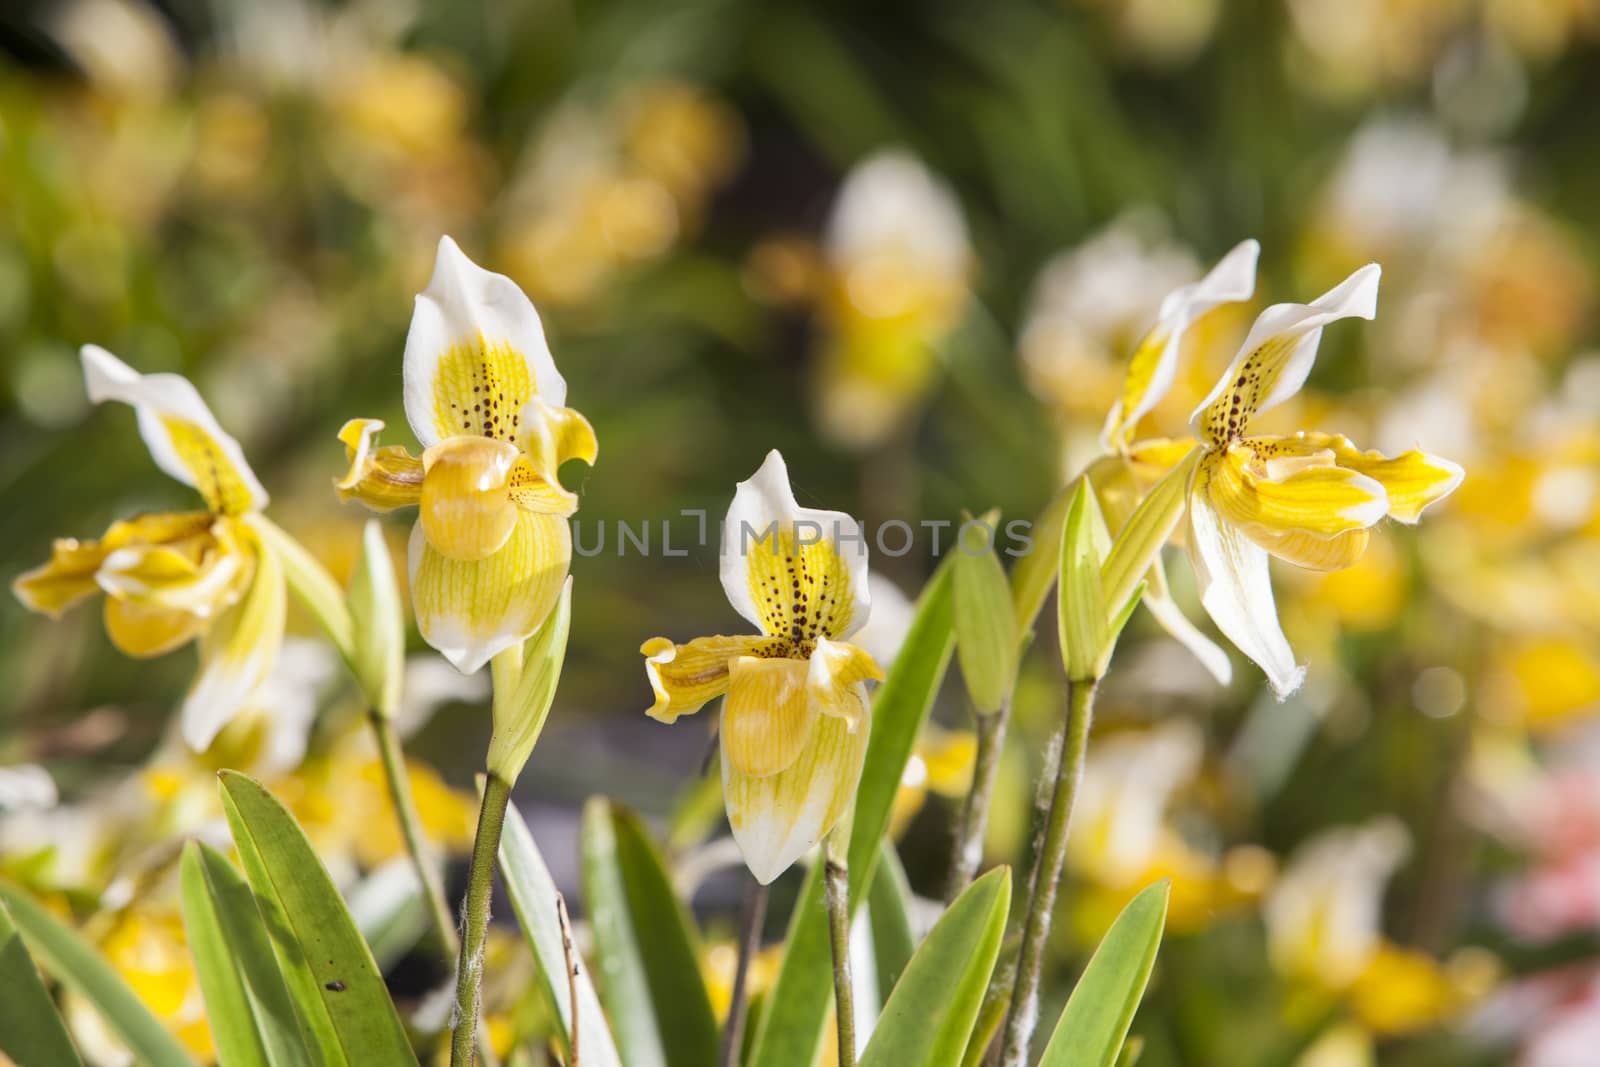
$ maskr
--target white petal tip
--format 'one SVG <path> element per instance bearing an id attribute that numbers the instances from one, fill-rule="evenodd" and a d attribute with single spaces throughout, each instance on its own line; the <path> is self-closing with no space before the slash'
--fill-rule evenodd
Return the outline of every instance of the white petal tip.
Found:
<path id="1" fill-rule="evenodd" d="M 1341 317 L 1355 317 L 1369 320 L 1375 319 L 1379 284 L 1381 276 L 1381 266 L 1374 262 L 1361 267 L 1337 286 L 1313 302 L 1313 306 L 1337 313 Z"/>
<path id="2" fill-rule="evenodd" d="M 1280 704 L 1301 688 L 1304 682 L 1307 670 L 1306 666 L 1296 666 L 1291 672 L 1281 677 L 1267 676 L 1275 697 Z"/>
<path id="3" fill-rule="evenodd" d="M 85 376 L 87 393 L 91 402 L 98 404 L 109 399 L 120 399 L 125 395 L 127 387 L 137 382 L 140 377 L 139 373 L 104 348 L 93 344 L 85 344 L 80 349 L 80 356 Z"/>

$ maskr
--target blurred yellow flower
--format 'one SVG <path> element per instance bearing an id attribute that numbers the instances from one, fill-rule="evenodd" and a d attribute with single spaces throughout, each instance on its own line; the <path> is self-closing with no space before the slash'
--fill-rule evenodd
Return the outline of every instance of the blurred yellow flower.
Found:
<path id="1" fill-rule="evenodd" d="M 50 562 L 18 576 L 12 588 L 26 607 L 55 616 L 97 592 L 103 592 L 106 630 L 117 648 L 134 657 L 157 656 L 200 637 L 202 666 L 181 711 L 183 739 L 200 752 L 248 701 L 275 664 L 283 635 L 287 596 L 280 562 L 264 545 L 257 526 L 268 497 L 248 465 L 236 440 L 223 431 L 191 382 L 174 374 L 141 375 L 101 348 L 90 345 L 81 351 L 91 401 L 120 400 L 135 408 L 140 432 L 158 466 L 172 477 L 198 490 L 206 505 L 205 511 L 148 514 L 114 523 L 100 541 L 56 540 Z"/>
<path id="2" fill-rule="evenodd" d="M 341 494 L 382 512 L 414 504 L 420 508 L 408 555 L 413 606 L 421 635 L 464 673 L 475 672 L 502 650 L 521 644 L 539 627 L 559 596 L 570 563 L 571 540 L 567 517 L 577 510 L 578 498 L 559 484 L 558 469 L 568 458 L 594 462 L 598 443 L 584 416 L 564 406 L 566 386 L 550 355 L 536 310 L 509 278 L 480 269 L 447 237 L 441 239 L 433 279 L 417 300 L 404 358 L 404 396 L 408 421 L 425 450 L 419 459 L 398 446 L 376 446 L 381 420 L 351 419 L 339 433 L 348 448 L 351 468 L 337 484 Z"/>
<path id="3" fill-rule="evenodd" d="M 725 695 L 720 731 L 723 791 L 731 828 L 749 869 L 761 883 L 768 884 L 823 838 L 848 809 L 860 777 L 867 744 L 869 707 L 865 682 L 883 677 L 871 655 L 844 640 L 866 623 L 870 606 L 865 539 L 858 522 L 843 513 L 803 508 L 795 500 L 782 456 L 774 449 L 754 476 L 739 484 L 723 525 L 720 572 L 725 592 L 737 612 L 760 628 L 760 636 L 706 636 L 681 645 L 657 636 L 640 647 L 656 700 L 647 714 L 667 724 L 699 710 L 708 700 Z"/>

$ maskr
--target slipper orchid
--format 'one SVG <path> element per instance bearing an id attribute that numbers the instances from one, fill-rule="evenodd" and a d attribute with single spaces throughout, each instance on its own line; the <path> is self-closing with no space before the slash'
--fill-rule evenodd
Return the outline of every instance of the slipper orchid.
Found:
<path id="1" fill-rule="evenodd" d="M 448 236 L 440 240 L 433 278 L 417 300 L 404 355 L 404 401 L 407 419 L 423 450 L 420 458 L 397 446 L 377 447 L 378 419 L 351 419 L 338 435 L 348 448 L 350 469 L 336 484 L 342 495 L 380 512 L 418 505 L 420 517 L 411 534 L 409 562 L 413 603 L 421 636 L 463 673 L 474 673 L 501 651 L 521 644 L 537 630 L 559 598 L 572 556 L 568 517 L 576 511 L 579 498 L 559 484 L 558 469 L 568 459 L 596 460 L 598 442 L 584 416 L 565 406 L 566 384 L 553 362 L 536 310 L 514 281 L 474 265 Z"/>
<path id="2" fill-rule="evenodd" d="M 870 603 L 865 539 L 857 522 L 843 513 L 803 508 L 796 503 L 781 454 L 773 450 L 752 478 L 739 484 L 723 526 L 720 573 L 733 608 L 761 630 L 760 635 L 701 637 L 682 645 L 658 636 L 640 647 L 657 701 L 646 713 L 667 724 L 724 695 L 720 745 L 724 795 L 732 831 L 751 873 L 763 884 L 770 883 L 827 834 L 851 806 L 867 747 L 869 708 L 865 681 L 882 679 L 882 672 L 868 652 L 843 640 L 866 624 Z"/>
<path id="3" fill-rule="evenodd" d="M 1374 318 L 1380 269 L 1371 263 L 1310 304 L 1277 304 L 1261 312 L 1233 363 L 1191 419 L 1205 449 L 1191 481 L 1187 549 L 1197 577 L 1203 606 L 1222 632 L 1265 672 L 1280 700 L 1296 689 L 1305 676 L 1279 626 L 1268 570 L 1268 554 L 1309 569 L 1334 570 L 1352 565 L 1366 548 L 1372 527 L 1387 516 L 1408 524 L 1417 523 L 1423 510 L 1455 489 L 1464 475 L 1458 464 L 1414 450 L 1393 458 L 1358 449 L 1342 436 L 1304 432 L 1288 436 L 1251 436 L 1251 419 L 1296 394 L 1307 379 L 1324 326 L 1343 318 Z"/>
<path id="4" fill-rule="evenodd" d="M 55 616 L 97 592 L 105 593 L 104 618 L 109 638 L 123 653 L 140 658 L 160 655 L 199 637 L 202 666 L 181 711 L 181 732 L 189 747 L 204 752 L 218 733 L 248 702 L 275 664 L 283 639 L 286 593 L 282 564 L 264 545 L 258 528 L 268 497 L 248 465 L 236 440 L 224 432 L 193 385 L 178 374 L 140 374 L 98 346 L 88 345 L 81 354 L 91 401 L 120 401 L 134 407 L 141 435 L 160 469 L 201 493 L 206 510 L 146 514 L 115 522 L 100 540 L 57 539 L 49 562 L 19 576 L 12 588 L 28 608 Z"/>

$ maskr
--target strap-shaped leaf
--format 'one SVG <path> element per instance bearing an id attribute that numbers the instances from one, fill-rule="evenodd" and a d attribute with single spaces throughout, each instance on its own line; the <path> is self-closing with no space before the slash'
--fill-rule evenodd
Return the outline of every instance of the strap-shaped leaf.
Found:
<path id="1" fill-rule="evenodd" d="M 236 845 L 288 989 L 306 1027 L 309 1043 L 329 1065 L 415 1064 L 415 1057 L 370 951 L 309 841 L 286 809 L 260 784 L 238 772 L 224 771 L 220 774 L 223 803 Z"/>
<path id="2" fill-rule="evenodd" d="M 251 888 L 225 856 L 200 841 L 192 841 L 185 847 L 180 874 L 180 898 L 186 934 L 206 1005 L 207 1016 L 221 1063 L 270 1067 L 308 1065 L 313 1062 L 301 1036 L 302 1025 L 291 1002 Z"/>
<path id="3" fill-rule="evenodd" d="M 536 960 L 546 995 L 560 1024 L 569 1059 L 576 1059 L 588 1067 L 620 1067 L 622 1061 L 606 1021 L 587 968 L 580 965 L 572 980 L 577 985 L 577 1022 L 579 1057 L 572 1057 L 572 991 L 566 972 L 568 960 L 556 902 L 558 890 L 525 822 L 513 806 L 507 810 L 499 852 L 499 862 L 519 924 Z"/>
<path id="4" fill-rule="evenodd" d="M 1153 968 L 1164 927 L 1171 882 L 1163 880 L 1145 888 L 1129 902 L 1100 943 L 1070 997 L 1040 1061 L 1040 1067 L 1114 1067 Z"/>
<path id="5" fill-rule="evenodd" d="M 882 843 L 879 866 L 868 892 L 868 907 L 880 1004 L 886 1003 L 895 984 L 905 969 L 916 949 L 916 937 L 910 914 L 912 896 L 907 877 L 891 842 Z"/>
<path id="6" fill-rule="evenodd" d="M 947 671 L 953 648 L 953 603 L 951 565 L 942 563 L 922 593 L 902 648 L 874 698 L 870 739 L 856 805 L 848 858 L 851 908 L 858 906 L 870 889 L 882 839 L 887 829 L 892 802 L 914 744 Z M 823 1038 L 833 996 L 831 956 L 821 882 L 821 864 L 814 864 L 792 913 L 778 979 L 769 993 L 748 1061 L 754 1067 L 787 1067 L 814 1062 Z"/>
<path id="7" fill-rule="evenodd" d="M 588 802 L 583 815 L 581 847 L 584 887 L 601 979 L 600 994 L 614 1025 L 619 1050 L 630 1067 L 698 1067 L 715 1062 L 718 1051 L 718 1029 L 699 967 L 698 939 L 685 908 L 676 895 L 662 861 L 638 817 L 600 797 Z"/>
<path id="8" fill-rule="evenodd" d="M 1010 868 L 998 867 L 984 875 L 965 890 L 938 921 L 917 950 L 892 993 L 860 1061 L 860 1067 L 946 1067 L 960 1062 L 979 1012 L 1002 940 L 1010 898 Z"/>
<path id="9" fill-rule="evenodd" d="M 0 1057 L 8 1057 L 21 1067 L 81 1067 L 81 1062 L 63 1022 L 5 906 L 0 904 L 0 990 L 5 991 L 0 997 Z"/>
<path id="10" fill-rule="evenodd" d="M 60 922 L 30 897 L 15 887 L 0 884 L 0 897 L 35 960 L 57 980 L 93 1005 L 113 1032 L 141 1063 L 154 1067 L 196 1067 L 195 1061 L 105 960 L 76 931 Z M 11 996 L 9 984 L 2 995 Z"/>

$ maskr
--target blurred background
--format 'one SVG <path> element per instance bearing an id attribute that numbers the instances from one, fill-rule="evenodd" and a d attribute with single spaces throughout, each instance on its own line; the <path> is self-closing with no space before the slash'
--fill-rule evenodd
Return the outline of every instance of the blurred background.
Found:
<path id="1" fill-rule="evenodd" d="M 1144 1065 L 1592 1064 L 1600 1031 L 1600 378 L 1594 316 L 1600 251 L 1600 3 L 1583 0 L 1004 0 L 983 4 L 507 0 L 493 6 L 300 0 L 9 0 L 0 14 L 0 567 L 6 580 L 47 558 L 52 537 L 96 537 L 114 517 L 194 506 L 190 492 L 155 469 L 126 409 L 87 404 L 75 349 L 93 340 L 143 371 L 178 370 L 196 383 L 273 495 L 272 514 L 342 576 L 353 563 L 365 514 L 335 496 L 344 419 L 381 416 L 401 444 L 400 352 L 441 233 L 531 294 L 575 405 L 599 431 L 600 463 L 565 472 L 581 495 L 571 648 L 557 708 L 517 792 L 561 881 L 574 883 L 577 810 L 596 791 L 637 806 L 666 833 L 709 935 L 708 972 L 728 974 L 739 883 L 702 844 L 717 831 L 700 777 L 713 716 L 667 728 L 649 721 L 640 642 L 739 630 L 716 577 L 715 520 L 770 447 L 784 451 L 801 503 L 916 524 L 994 509 L 1031 520 L 1094 452 L 1127 357 L 1162 298 L 1247 236 L 1264 247 L 1255 304 L 1218 309 L 1191 332 L 1178 384 L 1145 429 L 1177 435 L 1265 303 L 1310 299 L 1370 259 L 1385 267 L 1378 320 L 1330 329 L 1308 391 L 1262 420 L 1263 430 L 1325 429 L 1389 451 L 1420 445 L 1464 464 L 1467 482 L 1417 529 L 1387 527 L 1350 571 L 1275 575 L 1286 630 L 1311 672 L 1305 689 L 1280 706 L 1242 658 L 1223 689 L 1141 613 L 1119 651 L 1097 728 L 1045 1010 L 1052 1018 L 1083 955 L 1125 899 L 1155 876 L 1176 879 L 1171 932 L 1139 1022 Z M 0 870 L 72 898 L 113 958 L 185 982 L 158 905 L 107 904 L 104 887 L 138 882 L 205 803 L 168 725 L 195 668 L 192 649 L 137 663 L 116 653 L 91 607 L 52 623 L 0 599 L 0 765 L 42 764 L 62 801 L 0 796 Z M 274 770 L 355 880 L 399 850 L 370 831 L 386 814 L 343 674 L 302 618 L 280 696 L 316 726 Z M 472 830 L 471 783 L 489 733 L 481 698 L 416 644 L 412 754 L 426 765 L 433 833 L 460 849 Z M 938 897 L 971 752 L 970 713 L 955 668 L 902 792 L 896 832 L 913 889 Z M 989 842 L 991 862 L 1028 851 L 1033 788 L 1063 695 L 1048 609 L 1022 679 Z M 888 650 L 935 558 L 930 538 L 907 556 L 874 558 L 876 630 Z M 620 522 L 649 532 L 649 552 L 618 541 Z M 1180 601 L 1199 616 L 1184 566 L 1172 566 Z M 240 739 L 200 760 L 239 765 Z M 387 524 L 402 559 L 409 515 Z M 515 988 L 495 993 L 522 1028 Z"/>

